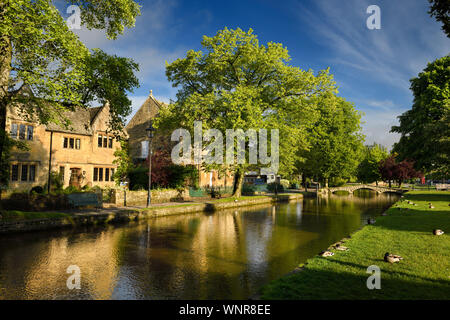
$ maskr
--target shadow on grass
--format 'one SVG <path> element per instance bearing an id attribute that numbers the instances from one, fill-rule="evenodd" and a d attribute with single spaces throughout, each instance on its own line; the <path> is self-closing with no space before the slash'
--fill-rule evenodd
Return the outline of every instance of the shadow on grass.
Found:
<path id="1" fill-rule="evenodd" d="M 379 299 L 400 300 L 408 299 L 417 300 L 421 299 L 446 300 L 450 299 L 450 281 L 439 282 L 407 280 L 405 277 L 395 277 L 382 269 L 381 274 L 381 289 L 368 290 L 366 283 L 367 279 L 370 275 L 366 275 L 346 272 L 334 272 L 326 270 L 309 269 L 307 268 L 297 273 L 287 276 L 266 286 L 262 290 L 261 299 L 282 299 L 305 300 L 344 300 L 348 299 L 361 300 Z"/>

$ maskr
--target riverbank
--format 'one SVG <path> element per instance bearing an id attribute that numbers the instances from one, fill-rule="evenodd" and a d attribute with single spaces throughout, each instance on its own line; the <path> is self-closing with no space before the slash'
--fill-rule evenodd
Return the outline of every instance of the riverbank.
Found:
<path id="1" fill-rule="evenodd" d="M 238 198 L 226 198 L 200 203 L 165 204 L 161 205 L 153 206 L 149 208 L 131 207 L 117 208 L 107 208 L 89 211 L 90 210 L 83 210 L 64 212 L 38 212 L 4 211 L 1 213 L 0 226 L 0 234 L 19 232 L 43 230 L 58 228 L 64 228 L 95 224 L 114 223 L 123 223 L 155 217 L 200 212 L 212 212 L 226 209 L 272 203 L 294 201 L 304 198 L 302 194 L 278 194 L 280 195 L 260 196 L 245 196 Z"/>
<path id="2" fill-rule="evenodd" d="M 262 289 L 262 299 L 378 299 L 450 299 L 450 192 L 434 191 L 412 191 L 405 194 L 403 198 L 386 211 L 387 215 L 378 217 L 375 224 L 366 226 L 352 235 L 345 243 L 348 251 L 334 251 L 334 256 L 325 258 L 316 256 L 292 273 L 272 282 Z M 368 276 L 367 267 L 377 265 L 381 271 L 381 289 L 369 290 L 366 285 Z M 398 263 L 390 264 L 382 260 L 385 252 L 401 255 L 404 259 Z M 440 236 L 433 236 L 432 229 L 443 229 L 446 233 Z M 428 208 L 430 202 L 435 208 Z M 408 200 L 416 204 L 408 204 Z"/>

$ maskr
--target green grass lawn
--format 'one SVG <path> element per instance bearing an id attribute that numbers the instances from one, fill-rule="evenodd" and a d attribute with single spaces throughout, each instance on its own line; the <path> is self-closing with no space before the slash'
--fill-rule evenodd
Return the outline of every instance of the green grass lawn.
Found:
<path id="1" fill-rule="evenodd" d="M 309 260 L 302 271 L 285 276 L 265 286 L 262 290 L 262 299 L 450 299 L 450 192 L 426 191 L 412 191 L 405 194 L 405 198 L 398 202 L 386 212 L 389 215 L 377 217 L 375 225 L 367 225 L 344 243 L 350 251 L 336 251 L 334 256 L 325 258 L 317 256 Z M 381 270 L 381 289 L 367 290 L 366 282 L 370 274 L 366 273 L 367 267 L 376 264 Z M 400 255 L 405 259 L 393 265 L 383 261 L 385 251 Z M 431 231 L 436 228 L 447 232 L 441 236 L 434 236 Z M 407 200 L 413 201 L 417 206 L 407 204 Z M 434 209 L 429 208 L 428 202 L 433 203 Z"/>
<path id="2" fill-rule="evenodd" d="M 55 218 L 59 218 L 70 217 L 70 214 L 57 212 L 27 212 L 12 210 L 8 211 L 2 211 L 1 213 L 2 219 L 0 219 L 0 221 L 13 221 L 30 220 L 34 219 Z"/>

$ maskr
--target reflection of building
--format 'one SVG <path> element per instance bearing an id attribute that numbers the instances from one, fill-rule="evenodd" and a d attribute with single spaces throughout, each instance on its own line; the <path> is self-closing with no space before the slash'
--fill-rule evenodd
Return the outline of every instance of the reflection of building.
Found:
<path id="1" fill-rule="evenodd" d="M 113 163 L 115 150 L 121 146 L 107 129 L 109 119 L 109 104 L 100 107 L 92 108 L 77 108 L 71 112 L 65 112 L 64 116 L 71 122 L 67 128 L 62 125 L 50 124 L 44 125 L 26 118 L 19 113 L 16 108 L 9 107 L 7 111 L 6 131 L 10 133 L 11 138 L 24 141 L 30 149 L 25 151 L 13 149 L 11 159 L 10 185 L 11 189 L 28 190 L 34 186 L 44 186 L 48 180 L 50 161 L 51 163 L 51 170 L 59 174 L 62 178 L 65 186 L 73 185 L 79 187 L 90 185 L 110 186 L 114 184 L 112 177 L 116 167 Z"/>
<path id="2" fill-rule="evenodd" d="M 149 96 L 129 122 L 126 127 L 129 138 L 130 155 L 135 163 L 140 163 L 144 162 L 148 155 L 148 140 L 145 129 L 150 126 L 150 121 L 157 116 L 160 109 L 165 103 L 158 101 L 153 95 L 152 89 Z M 233 184 L 233 176 L 230 175 L 220 174 L 215 170 L 209 171 L 200 170 L 199 179 L 199 184 L 201 187 L 224 186 L 231 187 Z M 172 143 L 170 140 L 170 135 L 166 133 L 162 133 L 156 130 L 152 145 L 153 150 L 166 149 L 171 154 Z"/>

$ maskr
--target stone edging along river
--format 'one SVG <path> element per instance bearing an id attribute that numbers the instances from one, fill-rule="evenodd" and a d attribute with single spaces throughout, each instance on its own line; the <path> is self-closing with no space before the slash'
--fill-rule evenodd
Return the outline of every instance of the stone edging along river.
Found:
<path id="1" fill-rule="evenodd" d="M 111 223 L 123 223 L 157 217 L 164 216 L 200 212 L 212 212 L 226 209 L 250 206 L 270 203 L 285 202 L 298 200 L 303 198 L 303 194 L 286 194 L 284 195 L 259 197 L 254 199 L 225 202 L 209 202 L 194 204 L 188 204 L 157 207 L 149 209 L 144 208 L 122 209 L 117 209 L 113 210 L 103 209 L 99 211 L 73 213 L 70 217 L 33 219 L 13 221 L 0 221 L 0 234 L 43 230 L 73 227 L 88 225 Z"/>

